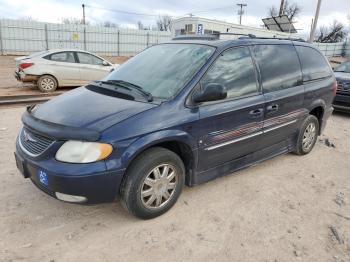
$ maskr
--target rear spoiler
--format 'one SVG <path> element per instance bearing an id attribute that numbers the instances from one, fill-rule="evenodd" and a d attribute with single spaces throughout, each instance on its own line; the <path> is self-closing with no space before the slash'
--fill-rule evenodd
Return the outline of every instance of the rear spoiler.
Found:
<path id="1" fill-rule="evenodd" d="M 26 112 L 22 116 L 22 121 L 25 127 L 44 136 L 50 137 L 56 140 L 74 140 L 87 141 L 91 142 L 98 141 L 101 135 L 98 131 L 86 128 L 66 126 L 64 125 L 54 123 L 39 119 L 33 116 L 32 111 L 36 105 L 32 105 L 27 107 Z"/>

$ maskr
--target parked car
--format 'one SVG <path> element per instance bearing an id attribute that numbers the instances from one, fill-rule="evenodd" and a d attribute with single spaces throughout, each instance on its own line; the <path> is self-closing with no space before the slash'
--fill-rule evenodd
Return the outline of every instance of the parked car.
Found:
<path id="1" fill-rule="evenodd" d="M 114 65 L 110 62 L 94 54 L 85 51 L 73 49 L 60 49 L 56 50 L 53 50 L 38 52 L 29 56 L 19 57 L 15 59 L 17 68 L 15 72 L 15 76 L 18 81 L 35 83 L 41 92 L 53 92 L 57 87 L 70 86 L 82 86 L 93 80 L 99 80 L 103 78 L 117 67 L 119 65 Z"/>
<path id="2" fill-rule="evenodd" d="M 337 79 L 338 84 L 337 93 L 333 103 L 334 108 L 339 111 L 345 111 L 350 112 L 350 60 L 342 63 L 337 67 L 334 70 L 336 79 Z"/>
<path id="3" fill-rule="evenodd" d="M 312 45 L 304 42 L 273 39 L 263 39 L 247 37 L 232 41 L 202 40 L 176 40 L 150 47 L 125 63 L 103 80 L 94 82 L 59 96 L 41 105 L 29 107 L 22 117 L 23 125 L 16 143 L 16 163 L 24 177 L 29 178 L 37 187 L 55 198 L 65 201 L 79 203 L 96 203 L 112 201 L 118 197 L 128 211 L 136 216 L 145 219 L 156 217 L 170 209 L 178 199 L 184 184 L 194 186 L 278 155 L 293 152 L 299 155 L 305 155 L 311 151 L 333 110 L 332 105 L 336 90 L 336 80 L 327 59 Z"/>

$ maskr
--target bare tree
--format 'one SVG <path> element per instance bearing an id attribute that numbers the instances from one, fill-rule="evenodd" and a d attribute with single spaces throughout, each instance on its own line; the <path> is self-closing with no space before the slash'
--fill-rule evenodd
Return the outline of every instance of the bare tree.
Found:
<path id="1" fill-rule="evenodd" d="M 347 34 L 344 24 L 343 24 L 336 20 L 335 19 L 333 23 L 331 26 L 327 27 L 320 27 L 319 32 L 317 36 L 316 42 L 327 43 L 334 43 L 343 41 L 346 38 Z"/>
<path id="2" fill-rule="evenodd" d="M 107 20 L 108 21 L 106 21 L 101 24 L 105 27 L 114 28 L 118 28 L 119 27 L 118 24 L 112 22 Z"/>
<path id="3" fill-rule="evenodd" d="M 268 11 L 268 16 L 270 17 L 274 17 L 278 16 L 279 13 L 278 12 L 277 8 L 275 6 L 271 6 Z"/>
<path id="4" fill-rule="evenodd" d="M 139 30 L 145 30 L 146 29 L 142 22 L 140 21 L 138 21 L 137 24 Z"/>
<path id="5" fill-rule="evenodd" d="M 292 3 L 292 4 L 287 0 L 286 0 L 284 4 L 283 10 L 283 14 L 287 15 L 290 20 L 291 21 L 293 22 L 295 18 L 299 15 L 301 11 L 301 7 L 296 3 Z M 271 6 L 268 11 L 268 15 L 272 17 L 278 16 L 279 14 L 279 9 L 275 6 Z"/>
<path id="6" fill-rule="evenodd" d="M 172 20 L 170 16 L 168 15 L 162 15 L 164 16 L 159 16 L 159 17 L 156 22 L 157 24 L 157 26 L 158 30 L 163 31 L 170 31 L 171 29 L 171 24 Z"/>
<path id="7" fill-rule="evenodd" d="M 83 24 L 83 20 L 81 19 L 80 19 L 73 17 L 65 17 L 67 18 L 62 18 L 62 22 L 63 24 L 67 24 L 82 25 Z M 90 23 L 87 21 L 84 23 L 88 25 Z"/>
<path id="8" fill-rule="evenodd" d="M 19 19 L 22 20 L 30 22 L 37 21 L 37 19 L 30 16 L 24 16 Z"/>

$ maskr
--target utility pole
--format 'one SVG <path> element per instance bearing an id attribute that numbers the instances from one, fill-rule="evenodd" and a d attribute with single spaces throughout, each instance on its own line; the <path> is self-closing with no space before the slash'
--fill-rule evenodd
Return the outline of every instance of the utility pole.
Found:
<path id="1" fill-rule="evenodd" d="M 247 5 L 248 4 L 239 3 L 241 4 L 237 4 L 237 6 L 240 6 L 240 11 L 238 11 L 238 13 L 240 17 L 240 26 L 242 23 L 242 15 L 244 14 L 243 7 L 246 7 Z"/>
<path id="2" fill-rule="evenodd" d="M 311 30 L 309 42 L 312 43 L 314 39 L 315 33 L 317 27 L 317 23 L 319 16 L 320 9 L 321 5 L 321 0 L 318 0 L 315 16 L 314 21 L 313 19 L 313 23 L 312 30 Z"/>
<path id="3" fill-rule="evenodd" d="M 285 0 L 281 0 L 280 8 L 279 12 L 279 16 L 282 16 L 284 14 L 284 10 Z"/>
<path id="4" fill-rule="evenodd" d="M 86 21 L 85 20 L 85 4 L 82 4 L 83 14 L 83 20 L 82 21 L 85 26 Z"/>

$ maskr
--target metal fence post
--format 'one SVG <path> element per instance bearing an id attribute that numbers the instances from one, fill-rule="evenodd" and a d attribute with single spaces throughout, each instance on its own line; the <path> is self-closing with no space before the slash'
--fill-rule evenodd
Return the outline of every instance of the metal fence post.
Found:
<path id="1" fill-rule="evenodd" d="M 117 55 L 120 56 L 120 32 L 118 29 L 117 36 Z"/>
<path id="2" fill-rule="evenodd" d="M 46 50 L 49 50 L 48 37 L 48 30 L 46 22 L 44 27 L 45 31 L 45 38 Z"/>
<path id="3" fill-rule="evenodd" d="M 2 40 L 2 22 L 0 19 L 0 47 L 1 55 L 4 55 L 3 38 Z"/>
<path id="4" fill-rule="evenodd" d="M 147 32 L 147 44 L 146 44 L 148 48 L 149 44 L 149 32 Z"/>
<path id="5" fill-rule="evenodd" d="M 86 46 L 86 29 L 84 24 L 83 36 L 84 38 L 84 49 L 86 52 L 87 47 Z"/>

